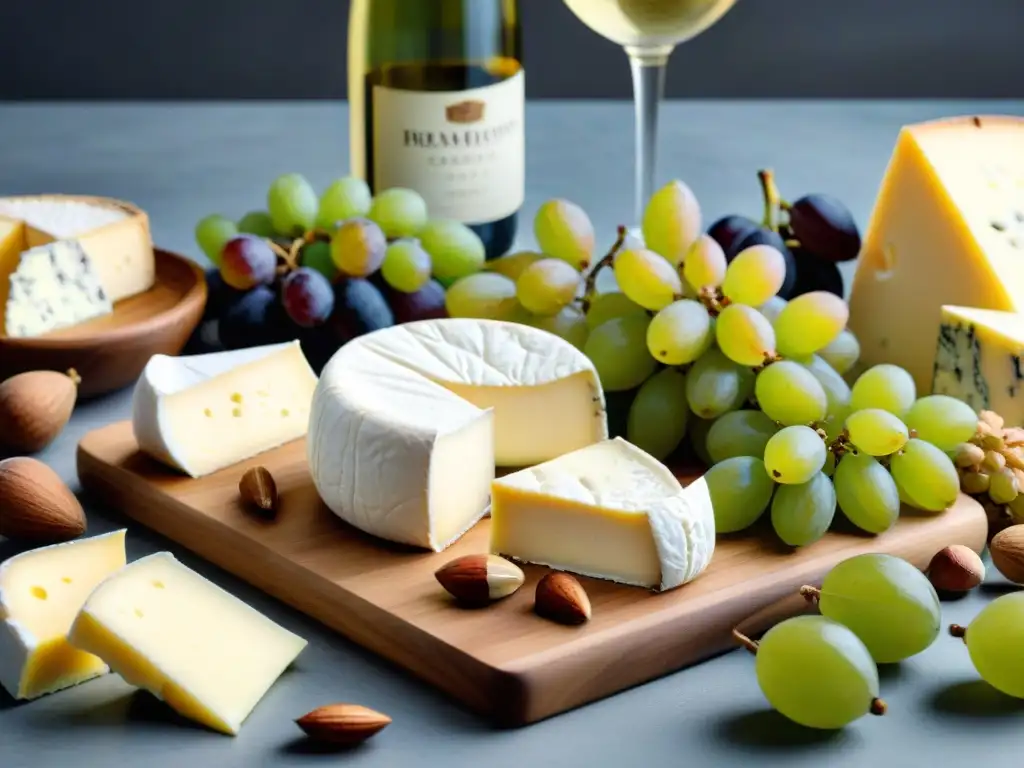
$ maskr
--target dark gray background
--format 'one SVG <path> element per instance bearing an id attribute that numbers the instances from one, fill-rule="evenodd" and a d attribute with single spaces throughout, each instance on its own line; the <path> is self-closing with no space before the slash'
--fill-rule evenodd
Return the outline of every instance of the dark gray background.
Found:
<path id="1" fill-rule="evenodd" d="M 347 0 L 0 0 L 0 99 L 68 98 L 73 99 L 339 98 L 345 95 Z M 713 28 L 678 49 L 673 57 L 668 82 L 669 96 L 730 97 L 1015 97 L 1024 96 L 1024 1 L 1014 0 L 742 0 Z M 529 97 L 630 97 L 629 72 L 621 51 L 582 25 L 558 0 L 520 0 Z"/>

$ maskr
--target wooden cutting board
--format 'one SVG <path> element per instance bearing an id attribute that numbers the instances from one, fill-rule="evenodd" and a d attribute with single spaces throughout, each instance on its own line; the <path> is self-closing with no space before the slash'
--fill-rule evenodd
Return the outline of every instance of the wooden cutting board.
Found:
<path id="1" fill-rule="evenodd" d="M 176 474 L 138 452 L 129 421 L 90 432 L 78 446 L 78 471 L 82 485 L 116 509 L 415 674 L 501 725 L 516 726 L 534 722 L 658 677 L 735 647 L 730 632 L 737 624 L 755 635 L 783 617 L 808 610 L 796 591 L 802 584 L 817 584 L 834 564 L 857 553 L 885 552 L 904 557 L 923 569 L 937 551 L 955 542 L 982 551 L 988 526 L 981 506 L 963 495 L 953 508 L 937 516 L 904 516 L 892 530 L 875 537 L 852 532 L 831 532 L 814 545 L 795 551 L 780 546 L 768 529 L 719 539 L 710 568 L 697 580 L 671 592 L 656 594 L 599 580 L 581 579 L 592 601 L 593 619 L 584 626 L 566 628 L 532 613 L 534 586 L 546 568 L 526 566 L 527 582 L 514 596 L 483 609 L 459 609 L 432 576 L 441 565 L 462 554 L 487 552 L 489 520 L 484 520 L 446 552 L 435 555 L 381 542 L 344 524 L 320 502 L 307 471 L 304 441 L 298 441 L 198 481 Z M 275 477 L 282 501 L 276 522 L 263 522 L 242 509 L 236 488 L 243 471 L 258 464 L 267 467 Z"/>

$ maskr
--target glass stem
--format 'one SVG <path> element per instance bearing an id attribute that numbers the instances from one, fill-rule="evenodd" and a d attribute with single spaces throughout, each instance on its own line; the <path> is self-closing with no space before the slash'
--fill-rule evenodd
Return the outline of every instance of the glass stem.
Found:
<path id="1" fill-rule="evenodd" d="M 643 210 L 653 190 L 656 153 L 658 110 L 664 91 L 666 66 L 671 49 L 641 50 L 627 48 L 631 68 L 634 96 L 635 120 L 635 198 L 634 225 L 639 226 L 642 221 Z"/>

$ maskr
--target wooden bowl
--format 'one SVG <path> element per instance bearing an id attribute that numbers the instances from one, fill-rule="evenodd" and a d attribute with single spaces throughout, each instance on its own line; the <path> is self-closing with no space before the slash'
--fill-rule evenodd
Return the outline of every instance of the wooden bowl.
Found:
<path id="1" fill-rule="evenodd" d="M 207 287 L 203 270 L 192 261 L 167 251 L 155 249 L 156 283 L 149 291 L 117 302 L 112 314 L 36 338 L 12 338 L 0 336 L 0 381 L 22 372 L 33 370 L 76 370 L 81 378 L 78 395 L 82 399 L 103 395 L 134 383 L 151 357 L 156 354 L 176 355 L 181 351 L 202 317 L 207 297 Z"/>

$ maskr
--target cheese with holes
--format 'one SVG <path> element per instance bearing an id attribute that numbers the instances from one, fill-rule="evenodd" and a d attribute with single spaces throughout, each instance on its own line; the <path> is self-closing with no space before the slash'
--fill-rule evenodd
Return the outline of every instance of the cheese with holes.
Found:
<path id="1" fill-rule="evenodd" d="M 715 546 L 715 526 L 713 509 L 706 481 L 700 478 L 684 488 L 672 472 L 659 461 L 622 438 L 613 438 L 494 480 L 492 494 L 490 551 L 522 562 L 538 564 L 583 575 L 658 590 L 669 590 L 691 581 L 708 568 Z"/>
<path id="2" fill-rule="evenodd" d="M 0 564 L 0 684 L 16 699 L 31 699 L 75 685 L 107 673 L 109 669 L 99 657 L 69 645 L 67 636 L 74 620 L 89 594 L 103 579 L 126 565 L 125 530 L 119 530 L 108 534 L 67 542 L 23 552 Z"/>
<path id="3" fill-rule="evenodd" d="M 260 700 L 307 644 L 305 640 L 285 629 L 176 560 L 170 553 L 162 552 L 135 561 L 101 583 L 87 599 L 72 627 L 68 638 L 74 646 L 98 656 L 129 683 L 149 691 L 185 717 L 227 734 L 235 735 Z"/>
<path id="4" fill-rule="evenodd" d="M 311 474 L 322 500 L 342 519 L 366 532 L 388 540 L 441 551 L 472 527 L 484 515 L 496 465 L 518 467 L 540 462 L 607 438 L 603 392 L 594 366 L 576 347 L 551 333 L 517 323 L 489 320 L 447 318 L 406 323 L 361 336 L 343 346 L 325 366 L 315 395 L 307 445 Z"/>
<path id="5" fill-rule="evenodd" d="M 945 394 L 961 399 L 977 411 L 992 410 L 1001 415 L 1009 426 L 1024 426 L 1024 315 L 963 307 L 942 306 L 931 390 L 937 394 Z"/>
<path id="6" fill-rule="evenodd" d="M 304 436 L 308 428 L 311 405 L 317 378 L 296 341 L 232 351 L 179 357 L 156 355 L 148 362 L 134 389 L 132 422 L 134 435 L 141 449 L 153 457 L 195 478 L 202 477 Z"/>
<path id="7" fill-rule="evenodd" d="M 889 362 L 905 367 L 914 377 L 919 393 L 927 393 L 931 385 L 941 306 L 952 305 L 1016 312 L 1024 311 L 1024 117 L 983 116 L 954 118 L 906 126 L 901 131 L 870 219 L 851 291 L 849 327 L 860 341 L 862 366 Z"/>

